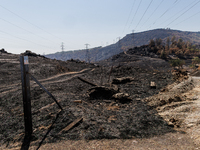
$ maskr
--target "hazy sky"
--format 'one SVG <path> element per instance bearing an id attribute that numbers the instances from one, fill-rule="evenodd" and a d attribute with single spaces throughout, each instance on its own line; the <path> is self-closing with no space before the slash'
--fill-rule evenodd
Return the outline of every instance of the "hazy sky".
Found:
<path id="1" fill-rule="evenodd" d="M 159 28 L 168 28 L 186 31 L 200 31 L 200 0 L 30 0 L 0 0 L 0 48 L 5 48 L 6 51 L 18 54 L 28 50 L 41 54 L 47 54 L 61 51 L 61 43 L 64 42 L 64 51 L 71 50 L 84 49 L 86 43 L 90 44 L 89 48 L 100 46 L 105 46 L 117 42 L 118 37 L 123 37 L 133 31 L 138 32 Z"/>

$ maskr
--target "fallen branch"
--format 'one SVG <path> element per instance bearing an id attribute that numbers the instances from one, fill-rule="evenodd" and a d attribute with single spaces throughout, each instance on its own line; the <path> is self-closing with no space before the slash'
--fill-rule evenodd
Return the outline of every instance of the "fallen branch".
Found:
<path id="1" fill-rule="evenodd" d="M 59 132 L 59 134 L 63 132 L 67 132 L 68 131 L 72 128 L 77 124 L 83 120 L 82 116 L 81 118 L 76 119 L 76 120 L 69 124 L 69 125 Z"/>
<path id="2" fill-rule="evenodd" d="M 55 104 L 57 103 L 55 102 L 52 103 L 47 105 L 41 108 L 34 112 L 32 112 L 33 115 L 38 113 L 47 108 L 49 108 L 49 107 L 54 105 Z M 61 100 L 58 100 L 59 103 Z"/>
<path id="3" fill-rule="evenodd" d="M 90 82 L 80 77 L 78 77 L 78 79 L 85 83 L 86 83 L 92 86 L 97 86 L 97 85 Z"/>
<path id="4" fill-rule="evenodd" d="M 82 103 L 82 100 L 75 100 L 72 102 L 77 103 Z"/>
<path id="5" fill-rule="evenodd" d="M 39 109 L 39 111 L 40 111 L 54 105 L 55 104 L 57 103 L 55 102 L 52 103 L 47 105 Z M 58 100 L 59 103 L 61 100 Z"/>

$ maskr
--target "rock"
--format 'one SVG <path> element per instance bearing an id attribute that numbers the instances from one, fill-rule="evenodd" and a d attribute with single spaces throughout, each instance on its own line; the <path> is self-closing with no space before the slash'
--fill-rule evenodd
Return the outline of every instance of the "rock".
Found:
<path id="1" fill-rule="evenodd" d="M 170 123 L 169 121 L 168 126 L 173 127 L 174 127 L 174 125 L 171 121 Z"/>
<path id="2" fill-rule="evenodd" d="M 117 78 L 113 79 L 112 84 L 124 84 L 130 82 L 134 80 L 134 78 L 130 77 L 123 77 L 121 78 Z"/>
<path id="3" fill-rule="evenodd" d="M 118 100 L 123 103 L 125 103 L 131 101 L 131 100 L 128 94 L 126 93 L 117 93 L 113 95 L 112 98 Z"/>
<path id="4" fill-rule="evenodd" d="M 150 88 L 155 89 L 156 89 L 156 83 L 151 81 L 150 84 Z"/>

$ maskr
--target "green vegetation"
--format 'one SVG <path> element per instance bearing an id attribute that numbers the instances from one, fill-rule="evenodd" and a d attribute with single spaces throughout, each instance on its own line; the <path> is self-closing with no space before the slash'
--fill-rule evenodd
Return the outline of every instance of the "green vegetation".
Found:
<path id="1" fill-rule="evenodd" d="M 200 63 L 200 58 L 198 57 L 194 57 L 192 60 L 192 64 L 196 64 Z"/>
<path id="2" fill-rule="evenodd" d="M 185 63 L 185 61 L 183 60 L 177 59 L 173 59 L 175 60 L 170 60 L 169 62 L 172 67 L 182 67 Z"/>

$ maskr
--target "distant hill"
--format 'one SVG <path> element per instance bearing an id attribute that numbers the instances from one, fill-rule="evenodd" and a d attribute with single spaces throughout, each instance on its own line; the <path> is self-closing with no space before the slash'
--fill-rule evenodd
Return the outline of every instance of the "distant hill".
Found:
<path id="1" fill-rule="evenodd" d="M 116 43 L 105 47 L 98 47 L 90 49 L 89 52 L 90 62 L 94 62 L 106 59 L 114 55 L 118 54 L 124 50 L 127 50 L 136 46 L 140 46 L 148 44 L 151 39 L 154 39 L 161 38 L 164 43 L 169 36 L 170 40 L 173 36 L 175 36 L 177 41 L 180 37 L 185 42 L 189 41 L 193 44 L 200 45 L 200 32 L 192 32 L 175 30 L 165 29 L 154 29 L 156 30 L 152 30 L 136 33 L 127 34 L 126 36 Z M 82 61 L 87 61 L 88 59 L 86 52 L 86 50 L 75 50 L 73 51 L 69 51 L 59 52 L 52 54 L 46 55 L 46 57 L 53 59 L 67 60 L 72 59 L 78 59 Z"/>

